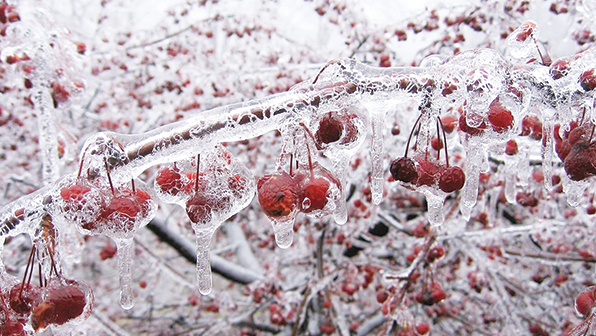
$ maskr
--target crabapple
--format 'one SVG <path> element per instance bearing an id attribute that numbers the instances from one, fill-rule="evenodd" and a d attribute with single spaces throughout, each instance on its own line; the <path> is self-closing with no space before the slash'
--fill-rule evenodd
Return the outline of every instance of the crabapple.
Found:
<path id="1" fill-rule="evenodd" d="M 286 217 L 295 211 L 299 206 L 301 198 L 302 199 L 299 187 L 296 183 L 295 179 L 284 171 L 273 174 L 266 175 L 259 179 L 257 183 L 258 197 L 259 202 L 263 210 L 269 217 L 278 218 Z"/>
<path id="2" fill-rule="evenodd" d="M 594 289 L 590 289 L 583 292 L 578 295 L 575 300 L 575 307 L 577 312 L 582 316 L 587 317 L 592 310 L 595 304 L 596 299 L 594 293 Z"/>
<path id="3" fill-rule="evenodd" d="M 581 87 L 586 91 L 590 91 L 596 88 L 596 78 L 595 69 L 591 69 L 584 72 L 580 75 L 579 80 Z"/>
<path id="4" fill-rule="evenodd" d="M 156 178 L 155 182 L 157 187 L 164 193 L 174 196 L 178 195 L 179 192 L 183 190 L 183 183 L 181 179 L 181 175 L 177 169 L 168 168 L 164 168 L 159 171 Z"/>
<path id="5" fill-rule="evenodd" d="M 74 281 L 70 281 L 65 285 L 50 285 L 47 289 L 47 294 L 43 302 L 42 302 L 34 308 L 31 318 L 31 323 L 34 330 L 38 331 L 52 324 L 57 325 L 62 325 L 82 315 L 85 309 L 88 304 L 87 300 L 87 296 L 81 285 Z"/>
<path id="6" fill-rule="evenodd" d="M 332 143 L 337 141 L 341 138 L 343 131 L 344 127 L 336 112 L 330 112 L 323 117 L 319 123 L 319 128 L 315 134 L 315 138 L 318 142 L 326 144 Z"/>
<path id="7" fill-rule="evenodd" d="M 458 190 L 462 189 L 465 183 L 465 174 L 461 168 L 456 166 L 445 167 L 439 178 L 439 188 L 444 192 L 449 193 Z"/>
<path id="8" fill-rule="evenodd" d="M 502 133 L 507 131 L 512 128 L 514 122 L 514 118 L 511 112 L 507 109 L 500 103 L 499 98 L 497 98 L 489 105 L 488 120 L 493 130 L 498 133 Z"/>
<path id="9" fill-rule="evenodd" d="M 392 175 L 395 180 L 400 181 L 407 183 L 417 179 L 418 175 L 416 171 L 416 166 L 413 160 L 405 157 L 402 157 L 391 162 L 390 171 Z"/>

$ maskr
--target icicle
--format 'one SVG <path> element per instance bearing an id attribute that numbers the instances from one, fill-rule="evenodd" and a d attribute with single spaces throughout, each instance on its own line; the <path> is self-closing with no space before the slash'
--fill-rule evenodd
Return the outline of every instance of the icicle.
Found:
<path id="1" fill-rule="evenodd" d="M 295 216 L 290 216 L 290 218 L 285 221 L 271 220 L 271 222 L 275 236 L 276 242 L 278 246 L 283 249 L 290 247 L 293 241 L 293 236 L 294 234 L 293 227 L 295 219 Z"/>
<path id="2" fill-rule="evenodd" d="M 584 195 L 584 192 L 589 184 L 588 180 L 577 181 L 573 181 L 569 179 L 569 177 L 564 173 L 562 179 L 564 193 L 565 193 L 567 197 L 567 202 L 570 206 L 575 207 L 579 206 L 582 199 Z"/>
<path id="3" fill-rule="evenodd" d="M 462 192 L 462 199 L 460 205 L 460 211 L 465 220 L 469 220 L 472 208 L 474 207 L 477 201 L 479 184 L 480 166 L 482 163 L 482 157 L 484 151 L 481 146 L 475 145 L 477 146 L 471 145 L 468 149 L 466 160 L 465 169 L 466 180 Z"/>
<path id="4" fill-rule="evenodd" d="M 133 238 L 128 239 L 116 239 L 118 262 L 118 268 L 120 279 L 120 304 L 123 309 L 130 309 L 134 306 L 132 284 L 132 266 L 134 254 L 134 247 Z"/>
<path id="5" fill-rule="evenodd" d="M 349 165 L 350 155 L 349 155 L 343 153 L 338 156 L 337 160 L 334 160 L 334 169 L 333 173 L 339 178 L 342 188 L 342 194 L 337 202 L 337 206 L 333 213 L 335 222 L 339 225 L 342 225 L 346 223 L 348 218 L 347 209 L 347 204 L 346 200 L 349 187 L 347 183 L 347 169 Z"/>
<path id="6" fill-rule="evenodd" d="M 516 154 L 513 158 L 507 158 L 505 161 L 505 173 L 504 190 L 504 194 L 506 199 L 508 203 L 515 203 L 516 187 L 517 180 L 516 167 L 519 161 Z"/>
<path id="7" fill-rule="evenodd" d="M 65 267 L 71 269 L 73 265 L 81 262 L 85 245 L 84 241 L 78 233 L 76 227 L 60 221 L 57 225 L 59 228 L 59 243 L 61 254 L 61 260 Z"/>
<path id="8" fill-rule="evenodd" d="M 210 245 L 214 231 L 200 232 L 195 230 L 196 238 L 196 249 L 197 253 L 196 266 L 196 275 L 198 287 L 201 294 L 206 295 L 210 294 L 212 290 L 212 273 L 210 261 Z"/>
<path id="9" fill-rule="evenodd" d="M 517 163 L 518 180 L 520 187 L 524 188 L 528 187 L 533 171 L 530 165 L 530 161 L 529 157 L 530 149 L 528 145 L 524 145 L 524 146 L 520 151 L 518 165 Z"/>
<path id="10" fill-rule="evenodd" d="M 422 191 L 426 198 L 427 203 L 428 207 L 428 211 L 427 218 L 431 225 L 438 226 L 442 225 L 444 222 L 443 206 L 446 194 L 437 190 L 434 190 L 434 188 L 422 188 L 421 192 Z"/>
<path id="11" fill-rule="evenodd" d="M 371 191 L 373 204 L 381 204 L 383 193 L 384 180 L 383 157 L 383 130 L 385 118 L 385 111 L 377 111 L 376 113 L 372 113 L 372 134 L 371 157 L 372 161 L 371 172 Z"/>
<path id="12" fill-rule="evenodd" d="M 546 138 L 545 144 L 541 147 L 542 153 L 542 167 L 544 179 L 544 185 L 547 190 L 550 191 L 553 189 L 552 181 L 553 171 L 553 162 L 554 158 L 553 143 L 553 129 L 549 121 L 545 120 L 543 123 L 543 134 Z"/>

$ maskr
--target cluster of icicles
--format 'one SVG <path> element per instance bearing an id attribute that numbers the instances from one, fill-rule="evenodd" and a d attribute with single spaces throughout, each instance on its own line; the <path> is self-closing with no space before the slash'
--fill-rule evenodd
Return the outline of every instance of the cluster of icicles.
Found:
<path id="1" fill-rule="evenodd" d="M 592 91 L 596 88 L 596 48 L 550 64 L 544 57 L 537 61 L 537 27 L 527 22 L 510 35 L 505 57 L 488 48 L 466 51 L 447 59 L 429 57 L 417 68 L 372 68 L 349 58 L 329 62 L 315 78 L 297 85 L 289 91 L 260 100 L 223 107 L 138 135 L 100 133 L 88 140 L 82 150 L 79 171 L 2 208 L 0 212 L 0 249 L 5 238 L 28 233 L 37 249 L 41 278 L 46 279 L 45 289 L 57 282 L 63 287 L 72 286 L 62 276 L 61 264 L 76 262 L 82 248 L 76 234 L 109 236 L 117 243 L 122 308 L 132 308 L 131 269 L 134 233 L 153 219 L 157 206 L 156 197 L 184 208 L 192 224 L 197 240 L 197 281 L 201 293 L 209 294 L 212 286 L 209 259 L 209 246 L 213 234 L 222 223 L 251 203 L 256 192 L 263 211 L 270 218 L 277 243 L 282 249 L 291 246 L 295 218 L 300 213 L 313 217 L 332 216 L 338 225 L 347 222 L 346 189 L 349 161 L 368 136 L 368 126 L 372 125 L 370 182 L 373 203 L 380 204 L 387 175 L 383 149 L 386 115 L 390 106 L 405 102 L 417 101 L 420 115 L 402 115 L 404 125 L 416 119 L 417 139 L 411 157 L 407 155 L 411 134 L 403 158 L 392 158 L 391 173 L 401 185 L 424 193 L 428 201 L 428 220 L 436 226 L 443 223 L 442 205 L 447 194 L 461 189 L 460 212 L 468 219 L 477 197 L 480 172 L 487 167 L 488 150 L 515 138 L 523 150 L 506 157 L 506 196 L 509 201 L 515 201 L 515 167 L 527 161 L 532 148 L 540 148 L 546 188 L 552 188 L 555 146 L 568 174 L 564 179 L 570 204 L 577 204 L 589 177 L 596 174 L 596 153 L 592 142 L 595 113 Z M 256 179 L 251 172 L 219 143 L 253 138 L 274 130 L 283 134 L 283 148 L 275 171 Z M 446 156 L 429 155 L 429 144 L 436 124 L 438 139 L 443 138 Z M 162 165 L 151 188 L 135 177 L 157 163 Z M 15 283 L 0 265 L 3 297 L 10 297 L 11 286 Z M 458 148 L 466 159 L 448 161 L 447 140 L 451 151 Z M 54 231 L 51 245 L 41 228 L 43 223 Z M 329 168 L 316 161 L 320 153 L 328 158 Z M 393 143 L 406 143 L 405 138 L 395 137 Z M 91 295 L 86 295 L 85 307 L 90 306 Z M 446 125 L 450 117 L 458 127 Z M 55 324 L 74 323 L 72 318 Z M 11 310 L 0 301 L 0 309 Z M 82 307 L 79 316 L 88 316 Z M 29 302 L 29 313 L 35 307 Z"/>

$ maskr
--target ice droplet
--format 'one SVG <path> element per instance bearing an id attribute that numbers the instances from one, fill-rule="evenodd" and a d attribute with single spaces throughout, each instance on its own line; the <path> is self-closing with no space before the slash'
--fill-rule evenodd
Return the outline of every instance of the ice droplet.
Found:
<path id="1" fill-rule="evenodd" d="M 348 190 L 347 181 L 347 168 L 349 164 L 350 156 L 348 155 L 341 155 L 338 159 L 334 164 L 334 169 L 333 173 L 340 179 L 340 183 L 342 187 L 340 196 L 337 202 L 337 206 L 333 213 L 335 222 L 339 225 L 342 225 L 346 223 L 348 218 L 347 211 L 347 188 Z"/>
<path id="2" fill-rule="evenodd" d="M 293 241 L 293 226 L 295 219 L 294 215 L 290 218 L 285 221 L 272 220 L 273 231 L 274 231 L 276 242 L 278 246 L 283 249 L 290 247 Z"/>
<path id="3" fill-rule="evenodd" d="M 117 247 L 118 263 L 118 267 L 120 279 L 120 304 L 122 308 L 127 310 L 130 309 L 134 306 L 132 286 L 132 265 L 134 254 L 134 245 L 132 237 L 131 239 L 117 239 L 115 240 Z"/>
<path id="4" fill-rule="evenodd" d="M 210 245 L 213 234 L 213 231 L 209 231 L 205 232 L 196 232 L 196 250 L 197 254 L 196 265 L 196 273 L 198 289 L 201 294 L 206 295 L 210 294 L 212 290 L 212 272 L 210 262 Z"/>
<path id="5" fill-rule="evenodd" d="M 310 199 L 307 197 L 305 197 L 302 202 L 302 209 L 305 210 L 309 209 L 311 207 L 311 203 L 312 203 Z"/>

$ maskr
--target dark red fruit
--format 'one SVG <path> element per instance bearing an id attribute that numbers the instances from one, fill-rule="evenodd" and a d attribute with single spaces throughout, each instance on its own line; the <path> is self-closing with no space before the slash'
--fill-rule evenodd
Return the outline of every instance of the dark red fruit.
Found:
<path id="1" fill-rule="evenodd" d="M 82 207 L 85 203 L 85 198 L 87 193 L 91 190 L 90 187 L 78 184 L 76 184 L 68 187 L 62 188 L 60 192 L 61 198 L 65 201 L 68 206 L 67 210 L 78 211 L 82 210 Z"/>
<path id="2" fill-rule="evenodd" d="M 316 133 L 315 136 L 318 142 L 326 144 L 332 143 L 337 141 L 341 138 L 343 131 L 344 127 L 342 122 L 336 112 L 330 112 L 324 116 L 321 120 L 319 124 L 319 128 Z"/>
<path id="3" fill-rule="evenodd" d="M 266 175 L 259 179 L 257 183 L 258 199 L 261 206 L 264 211 L 269 217 L 280 218 L 290 215 L 299 205 L 302 198 L 299 191 L 299 187 L 294 178 L 285 172 L 267 175 Z"/>
<path id="4" fill-rule="evenodd" d="M 138 189 L 133 194 L 133 190 L 125 189 L 119 194 L 114 196 L 107 207 L 103 211 L 100 218 L 106 221 L 112 221 L 118 225 L 116 226 L 104 228 L 113 232 L 131 232 L 135 227 L 136 222 L 139 216 L 144 217 L 149 209 L 149 203 L 150 197 L 148 193 L 142 190 Z M 98 228 L 102 225 L 98 222 L 96 223 L 90 223 L 83 227 L 88 230 L 93 230 Z"/>
<path id="5" fill-rule="evenodd" d="M 29 284 L 22 287 L 21 282 L 11 288 L 9 296 L 10 299 L 9 304 L 11 309 L 15 312 L 19 314 L 27 314 L 31 313 L 32 308 L 38 305 L 41 301 L 41 289 L 37 286 Z"/>
<path id="6" fill-rule="evenodd" d="M 37 331 L 50 325 L 50 324 L 61 325 L 81 315 L 87 303 L 85 293 L 75 284 L 50 288 L 46 299 L 35 308 L 31 317 L 31 322 L 33 329 Z"/>
<path id="7" fill-rule="evenodd" d="M 493 130 L 498 133 L 502 133 L 507 131 L 513 127 L 514 118 L 511 112 L 504 107 L 500 102 L 498 98 L 497 98 L 489 105 L 488 120 Z"/>
<path id="8" fill-rule="evenodd" d="M 570 178 L 575 181 L 579 181 L 596 174 L 596 168 L 592 164 L 590 158 L 594 156 L 592 148 L 584 145 L 579 144 L 572 147 L 568 155 L 566 155 L 564 162 L 564 167 L 567 174 Z"/>
<path id="9" fill-rule="evenodd" d="M 301 204 L 303 206 L 302 211 L 306 213 L 309 213 L 315 210 L 320 210 L 324 208 L 327 203 L 327 198 L 329 191 L 330 183 L 326 179 L 322 178 L 317 178 L 313 179 L 309 179 L 304 183 L 303 188 L 303 196 L 304 198 Z M 308 198 L 310 201 L 310 206 L 304 208 L 304 200 Z"/>
<path id="10" fill-rule="evenodd" d="M 439 188 L 444 192 L 449 193 L 454 191 L 459 190 L 464 186 L 465 182 L 465 174 L 461 168 L 456 166 L 452 166 L 445 168 L 441 175 L 439 179 Z"/>
<path id="11" fill-rule="evenodd" d="M 419 335 L 423 335 L 427 334 L 430 330 L 430 328 L 428 324 L 424 323 L 421 323 L 416 326 L 416 331 Z"/>
<path id="12" fill-rule="evenodd" d="M 193 223 L 209 223 L 212 218 L 212 203 L 211 199 L 207 197 L 204 193 L 198 192 L 191 198 L 187 201 L 186 206 L 186 211 L 189 218 Z"/>
<path id="13" fill-rule="evenodd" d="M 576 297 L 575 304 L 576 309 L 579 314 L 585 317 L 590 313 L 595 304 L 595 299 L 594 292 L 591 290 L 585 291 L 581 293 Z"/>
<path id="14" fill-rule="evenodd" d="M 418 175 L 416 170 L 416 166 L 413 160 L 405 157 L 400 158 L 392 161 L 390 167 L 390 171 L 392 175 L 395 180 L 400 181 L 407 183 L 417 179 Z"/>
<path id="15" fill-rule="evenodd" d="M 440 168 L 436 163 L 426 159 L 418 158 L 417 161 L 418 161 L 417 172 L 418 177 L 414 183 L 418 186 L 426 185 L 430 187 L 434 186 L 439 178 Z"/>
<path id="16" fill-rule="evenodd" d="M 519 42 L 525 42 L 528 38 L 533 33 L 536 26 L 533 22 L 527 22 L 529 21 L 522 23 L 518 29 L 519 31 L 518 35 L 516 37 L 516 41 Z"/>
<path id="17" fill-rule="evenodd" d="M 183 190 L 183 184 L 180 173 L 176 170 L 169 168 L 164 168 L 159 171 L 156 180 L 157 185 L 161 188 L 161 191 L 167 194 L 174 196 L 178 195 L 179 192 Z"/>
<path id="18" fill-rule="evenodd" d="M 70 95 L 70 94 L 63 86 L 59 84 L 54 82 L 53 84 L 52 82 L 52 90 L 51 95 L 53 99 L 54 108 L 58 107 L 60 103 L 63 103 L 67 101 Z"/>
<path id="19" fill-rule="evenodd" d="M 472 136 L 475 136 L 483 134 L 487 126 L 486 127 L 486 123 L 483 119 L 479 126 L 475 127 L 469 126 L 467 123 L 466 118 L 466 114 L 464 113 L 460 116 L 459 121 L 459 126 L 461 130 L 462 131 Z"/>
<path id="20" fill-rule="evenodd" d="M 434 262 L 434 261 L 443 257 L 445 253 L 443 248 L 441 247 L 434 247 L 428 252 L 427 257 L 427 261 L 430 263 Z"/>
<path id="21" fill-rule="evenodd" d="M 528 329 L 531 335 L 540 336 L 549 336 L 549 333 L 544 330 L 541 326 L 535 323 L 531 323 L 533 324 L 530 324 Z"/>
<path id="22" fill-rule="evenodd" d="M 558 60 L 552 64 L 551 65 L 549 71 L 551 77 L 555 80 L 559 79 L 565 76 L 569 73 L 570 68 L 569 61 L 567 60 Z"/>
<path id="23" fill-rule="evenodd" d="M 579 81 L 582 88 L 586 91 L 590 91 L 596 88 L 596 80 L 595 69 L 591 69 L 586 71 L 580 76 Z"/>
<path id="24" fill-rule="evenodd" d="M 514 140 L 509 140 L 506 144 L 505 153 L 508 155 L 514 155 L 518 153 L 518 146 L 516 141 Z"/>

